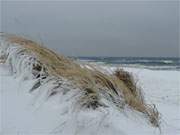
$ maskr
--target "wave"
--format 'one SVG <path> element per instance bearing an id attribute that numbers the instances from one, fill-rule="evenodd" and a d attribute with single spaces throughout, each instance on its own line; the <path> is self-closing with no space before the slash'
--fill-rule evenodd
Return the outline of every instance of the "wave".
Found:
<path id="1" fill-rule="evenodd" d="M 145 68 L 155 70 L 180 70 L 180 59 L 178 58 L 154 58 L 140 57 L 142 58 L 136 57 L 80 57 L 78 58 L 82 61 L 85 61 L 91 63 L 98 63 L 112 65 L 117 66 L 130 67 L 141 68 Z"/>

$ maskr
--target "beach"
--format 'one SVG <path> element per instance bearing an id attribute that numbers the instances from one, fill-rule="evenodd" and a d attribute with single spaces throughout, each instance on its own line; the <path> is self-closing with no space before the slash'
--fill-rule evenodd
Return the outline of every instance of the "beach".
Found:
<path id="1" fill-rule="evenodd" d="M 132 113 L 132 110 L 125 110 L 125 112 L 118 113 L 113 107 L 108 109 L 93 111 L 82 111 L 72 110 L 73 100 L 76 100 L 76 98 L 69 99 L 69 96 L 75 97 L 73 92 L 68 96 L 55 97 L 50 99 L 51 100 L 46 100 L 45 96 L 42 92 L 38 98 L 38 92 L 31 95 L 27 92 L 28 87 L 30 87 L 34 80 L 24 81 L 22 83 L 20 78 L 12 76 L 6 65 L 0 64 L 1 90 L 1 114 L 1 121 L 2 132 L 15 135 L 22 134 L 34 135 L 35 134 L 50 134 L 48 133 L 54 134 L 59 132 L 64 135 L 76 133 L 81 134 L 90 134 L 94 133 L 112 135 L 118 134 L 127 135 L 155 135 L 161 134 L 159 130 L 151 127 L 142 119 L 141 115 L 137 113 Z M 123 68 L 132 73 L 138 81 L 138 85 L 142 87 L 144 96 L 148 103 L 155 104 L 161 115 L 161 133 L 164 135 L 170 135 L 168 134 L 177 135 L 180 133 L 180 110 L 179 89 L 180 71 L 167 71 L 155 70 L 132 68 Z M 104 66 L 105 69 L 112 71 L 117 67 Z"/>
<path id="2" fill-rule="evenodd" d="M 180 83 L 179 58 L 114 58 L 110 57 L 81 59 L 83 58 L 68 58 L 25 38 L 12 35 L 7 35 L 4 34 L 0 43 L 0 57 L 1 61 L 0 68 L 0 89 L 1 105 L 0 110 L 1 114 L 0 121 L 1 133 L 5 135 L 17 135 L 21 134 L 26 135 L 90 135 L 94 134 L 103 135 L 170 135 L 168 134 L 177 135 L 180 133 L 180 97 L 179 93 L 180 89 Z"/>

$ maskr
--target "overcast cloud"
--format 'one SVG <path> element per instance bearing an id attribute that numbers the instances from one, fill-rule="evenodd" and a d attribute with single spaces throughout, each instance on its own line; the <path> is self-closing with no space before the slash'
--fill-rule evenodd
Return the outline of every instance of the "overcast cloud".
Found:
<path id="1" fill-rule="evenodd" d="M 147 56 L 159 57 L 157 56 L 175 57 L 179 56 L 179 11 L 178 2 L 155 2 L 157 1 L 149 2 L 142 1 L 136 2 L 121 2 L 123 1 L 115 2 L 68 2 L 48 1 L 44 2 L 40 1 L 22 2 L 24 1 L 14 2 L 3 2 L 1 12 L 1 27 L 2 31 L 10 33 L 20 34 L 44 43 L 47 46 L 63 54 L 70 56 L 142 56 L 140 57 Z"/>

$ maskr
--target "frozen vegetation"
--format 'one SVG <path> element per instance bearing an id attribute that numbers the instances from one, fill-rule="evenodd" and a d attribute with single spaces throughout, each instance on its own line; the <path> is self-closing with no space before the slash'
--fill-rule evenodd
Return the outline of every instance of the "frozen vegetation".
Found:
<path id="1" fill-rule="evenodd" d="M 32 41 L 10 35 L 1 34 L 0 49 L 0 57 L 1 61 L 0 68 L 0 77 L 1 81 L 0 94 L 1 98 L 0 103 L 1 105 L 0 110 L 1 114 L 0 121 L 0 130 L 3 135 L 58 135 L 90 135 L 94 134 L 101 135 L 157 135 L 161 134 L 166 135 L 176 135 L 180 134 L 180 100 L 179 95 L 180 71 L 154 70 L 131 68 L 127 68 L 123 67 L 123 70 L 118 67 L 94 65 L 88 64 L 79 64 L 78 62 L 70 60 L 36 44 Z"/>

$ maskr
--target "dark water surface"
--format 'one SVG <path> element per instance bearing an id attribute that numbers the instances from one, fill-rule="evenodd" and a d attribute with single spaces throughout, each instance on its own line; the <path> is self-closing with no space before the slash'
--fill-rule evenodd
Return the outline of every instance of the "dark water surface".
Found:
<path id="1" fill-rule="evenodd" d="M 146 68 L 158 70 L 180 70 L 180 58 L 176 58 L 154 57 L 75 57 L 81 61 L 91 62 L 94 63 L 98 63 L 112 65 L 117 66 L 115 65 L 122 66 L 133 67 L 142 68 Z"/>

